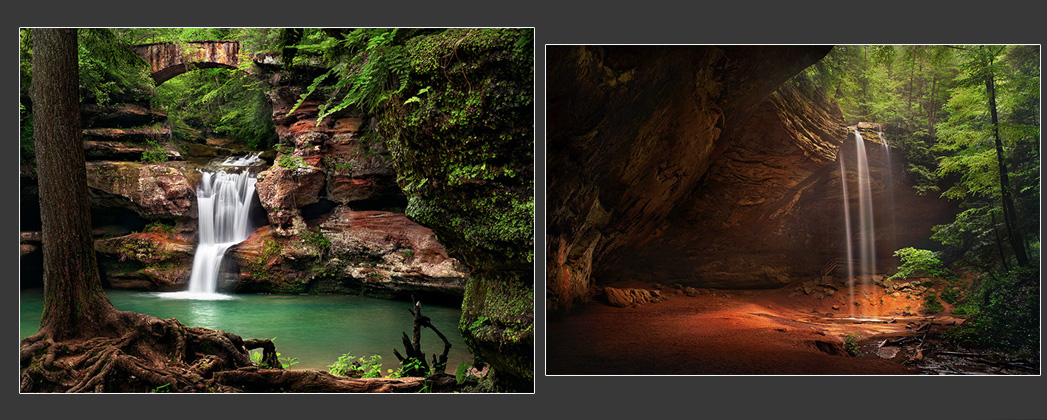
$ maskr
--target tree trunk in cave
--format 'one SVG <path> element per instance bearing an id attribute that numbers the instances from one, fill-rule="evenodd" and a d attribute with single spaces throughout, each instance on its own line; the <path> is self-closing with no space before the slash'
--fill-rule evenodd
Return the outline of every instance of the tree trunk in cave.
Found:
<path id="1" fill-rule="evenodd" d="M 40 332 L 59 340 L 95 335 L 99 322 L 114 317 L 116 311 L 102 291 L 92 237 L 78 94 L 79 87 L 77 29 L 33 29 L 33 80 L 31 94 L 33 102 L 35 147 L 40 189 L 44 268 L 45 303 Z"/>

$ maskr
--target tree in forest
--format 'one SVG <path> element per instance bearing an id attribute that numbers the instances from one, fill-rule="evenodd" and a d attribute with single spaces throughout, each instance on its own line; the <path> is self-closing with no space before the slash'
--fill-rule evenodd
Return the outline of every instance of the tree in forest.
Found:
<path id="1" fill-rule="evenodd" d="M 966 294 L 959 309 L 969 319 L 952 334 L 961 343 L 1038 357 L 1039 327 L 1039 275 L 1038 258 L 1028 259 L 1029 248 L 1038 255 L 1039 236 L 1029 237 L 1024 233 L 1038 231 L 1037 223 L 1026 219 L 1039 213 L 1039 71 L 1039 52 L 1037 46 L 964 46 L 955 48 L 962 60 L 959 77 L 946 106 L 947 118 L 937 126 L 938 142 L 934 149 L 942 156 L 937 170 L 942 176 L 958 178 L 957 182 L 943 192 L 943 197 L 961 200 L 961 211 L 952 223 L 936 226 L 933 238 L 947 246 L 947 252 L 964 264 L 979 271 L 978 278 Z"/>
<path id="2" fill-rule="evenodd" d="M 446 392 L 454 389 L 454 377 L 447 375 L 437 378 L 406 378 L 378 381 L 338 377 L 318 371 L 283 371 L 270 339 L 244 339 L 229 332 L 181 325 L 178 321 L 115 309 L 102 290 L 93 246 L 80 118 L 80 86 L 77 29 L 35 29 L 19 33 L 23 40 L 32 38 L 30 95 L 40 189 L 44 263 L 44 307 L 39 332 L 20 341 L 20 392 L 147 392 L 160 389 L 169 392 L 416 392 L 424 388 Z M 262 348 L 263 357 L 257 365 L 251 361 L 250 350 Z"/>
<path id="3" fill-rule="evenodd" d="M 102 290 L 93 247 L 79 107 L 79 71 L 77 59 L 77 29 L 34 29 L 32 36 L 32 84 L 33 120 L 40 189 L 44 264 L 44 308 L 39 333 L 22 340 L 20 348 L 21 391 L 142 391 L 166 384 L 177 390 L 190 390 L 200 378 L 199 362 L 190 373 L 188 363 L 206 358 L 206 364 L 212 368 L 250 366 L 247 349 L 267 345 L 261 341 L 244 341 L 235 335 L 220 331 L 184 327 L 178 322 L 115 309 Z M 174 367 L 167 369 L 157 368 L 157 361 Z"/>
<path id="4" fill-rule="evenodd" d="M 42 206 L 41 211 L 43 241 L 48 245 L 44 247 L 45 306 L 40 332 L 58 339 L 95 336 L 101 323 L 110 322 L 116 312 L 101 289 L 90 228 L 90 214 L 87 190 L 84 151 L 82 144 L 78 87 L 77 34 L 75 29 L 40 29 L 33 32 L 33 83 L 31 93 L 34 105 L 34 131 L 41 201 L 60 205 Z"/>
<path id="5" fill-rule="evenodd" d="M 1008 243 L 1018 265 L 1023 267 L 1029 265 L 1026 243 L 1021 223 L 1017 214 L 1007 164 L 1008 158 L 1000 132 L 1001 125 L 997 103 L 998 93 L 996 87 L 1003 72 L 999 58 L 1005 51 L 1006 46 L 968 46 L 959 48 L 965 60 L 962 66 L 963 73 L 948 104 L 950 112 L 949 119 L 939 126 L 940 141 L 935 149 L 946 154 L 938 165 L 940 175 L 960 174 L 960 181 L 944 192 L 942 196 L 955 199 L 971 198 L 966 204 L 972 211 L 976 210 L 991 218 L 999 217 L 1004 222 L 1004 232 L 994 228 L 994 236 L 1002 235 L 1006 239 L 997 243 L 1002 263 L 1007 265 L 1001 242 Z"/>
<path id="6" fill-rule="evenodd" d="M 934 227 L 933 238 L 944 246 L 937 254 L 947 263 L 965 267 L 978 277 L 966 292 L 958 312 L 969 318 L 962 329 L 963 342 L 1010 350 L 1034 348 L 1039 339 L 1038 236 L 1030 233 L 1038 231 L 1040 150 L 1039 143 L 1039 47 L 1034 45 L 1014 46 L 870 45 L 866 46 L 837 46 L 815 70 L 833 70 L 819 81 L 832 85 L 849 124 L 866 119 L 883 123 L 890 145 L 905 152 L 906 176 L 920 194 L 939 190 L 943 198 L 959 201 L 960 211 L 952 222 Z"/>

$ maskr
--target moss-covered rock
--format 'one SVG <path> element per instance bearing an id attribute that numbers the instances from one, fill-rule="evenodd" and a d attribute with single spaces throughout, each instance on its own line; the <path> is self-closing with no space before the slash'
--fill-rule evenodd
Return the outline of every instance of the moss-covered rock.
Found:
<path id="1" fill-rule="evenodd" d="M 98 259 L 106 280 L 110 287 L 122 289 L 160 291 L 174 291 L 183 289 L 187 284 L 190 275 L 194 249 L 194 244 L 179 238 L 174 232 L 141 232 L 113 238 L 95 240 L 95 248 L 98 253 Z"/>
<path id="2" fill-rule="evenodd" d="M 411 38 L 407 45 L 412 67 L 410 83 L 377 111 L 378 129 L 393 156 L 399 184 L 408 198 L 407 216 L 435 231 L 450 253 L 474 269 L 467 285 L 460 328 L 473 353 L 495 367 L 500 382 L 513 389 L 529 388 L 533 381 L 534 195 L 533 32 L 528 29 L 453 29 Z"/>

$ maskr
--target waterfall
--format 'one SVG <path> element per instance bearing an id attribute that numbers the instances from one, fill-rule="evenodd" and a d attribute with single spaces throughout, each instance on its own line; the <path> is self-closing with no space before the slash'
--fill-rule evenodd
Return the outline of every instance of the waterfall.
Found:
<path id="1" fill-rule="evenodd" d="M 252 231 L 249 221 L 251 207 L 255 194 L 255 175 L 248 170 L 229 173 L 223 170 L 200 170 L 202 177 L 197 187 L 198 211 L 198 234 L 199 242 L 196 249 L 190 278 L 188 292 L 166 293 L 165 297 L 200 299 L 227 299 L 231 296 L 217 293 L 218 280 L 225 252 L 228 248 L 245 240 Z M 232 161 L 228 160 L 217 166 L 234 166 L 225 163 L 232 162 L 239 166 L 243 163 L 256 164 L 261 162 L 256 155 L 249 155 Z"/>
<path id="2" fill-rule="evenodd" d="M 861 290 L 864 295 L 869 296 L 873 277 L 876 269 L 874 212 L 873 212 L 870 171 L 864 141 L 859 132 L 855 129 L 856 141 L 858 177 L 859 211 L 859 254 L 861 269 Z M 868 315 L 864 305 L 863 307 L 863 316 Z"/>
<path id="3" fill-rule="evenodd" d="M 231 167 L 255 166 L 264 162 L 259 157 L 262 152 L 256 152 L 240 157 L 233 156 L 226 159 L 222 162 L 218 164 L 218 166 Z"/>
<path id="4" fill-rule="evenodd" d="M 840 175 L 842 190 L 843 209 L 845 222 L 845 240 L 847 255 L 847 264 L 848 299 L 849 317 L 854 318 L 854 283 L 855 279 L 854 274 L 854 261 L 852 241 L 851 242 L 852 234 L 851 227 L 849 198 L 847 184 L 847 180 L 843 154 L 839 153 L 840 171 Z"/>

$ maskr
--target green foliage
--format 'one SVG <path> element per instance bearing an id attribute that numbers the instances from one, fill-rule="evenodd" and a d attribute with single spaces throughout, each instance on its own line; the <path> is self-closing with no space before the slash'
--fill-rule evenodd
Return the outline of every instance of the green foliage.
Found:
<path id="1" fill-rule="evenodd" d="M 144 227 L 144 232 L 151 232 L 172 235 L 176 233 L 175 227 L 172 225 L 166 224 L 160 221 L 155 221 L 148 224 Z"/>
<path id="2" fill-rule="evenodd" d="M 172 123 L 175 137 L 184 140 L 193 140 L 203 134 L 228 137 L 243 141 L 250 149 L 261 150 L 270 147 L 277 139 L 271 113 L 271 105 L 265 95 L 265 86 L 257 78 L 242 71 L 214 68 L 191 71 L 171 79 L 158 86 L 154 104 L 164 110 Z"/>
<path id="3" fill-rule="evenodd" d="M 923 312 L 929 314 L 935 314 L 939 313 L 944 309 L 936 294 L 933 291 L 929 290 L 924 293 Z"/>
<path id="4" fill-rule="evenodd" d="M 324 166 L 330 171 L 342 173 L 347 174 L 351 173 L 353 169 L 352 162 L 348 161 L 341 161 L 329 155 L 328 156 L 324 156 L 323 161 Z"/>
<path id="5" fill-rule="evenodd" d="M 168 161 L 169 157 L 167 153 L 167 149 L 161 144 L 153 140 L 149 140 L 145 143 L 151 148 L 142 153 L 141 162 L 146 163 L 160 163 Z"/>
<path id="6" fill-rule="evenodd" d="M 20 126 L 19 138 L 20 164 L 31 166 L 35 172 L 35 143 L 33 139 L 33 121 L 32 114 L 26 110 L 24 106 L 20 103 Z"/>
<path id="7" fill-rule="evenodd" d="M 278 166 L 289 169 L 293 169 L 302 168 L 307 166 L 304 161 L 301 157 L 295 157 L 288 153 L 282 153 L 277 157 L 276 162 Z"/>
<path id="8" fill-rule="evenodd" d="M 845 336 L 844 341 L 844 347 L 847 352 L 852 356 L 857 356 L 859 351 L 859 347 L 858 340 L 860 340 L 861 336 L 859 333 L 853 333 Z"/>
<path id="9" fill-rule="evenodd" d="M 955 286 L 949 286 L 941 292 L 940 297 L 942 300 L 951 305 L 956 305 L 960 300 L 961 289 Z"/>
<path id="10" fill-rule="evenodd" d="M 351 356 L 351 352 L 343 354 L 334 364 L 328 366 L 329 372 L 334 375 L 361 378 L 376 378 L 381 377 L 382 358 L 381 355 L 376 354 L 369 357 L 359 357 L 358 359 Z"/>
<path id="11" fill-rule="evenodd" d="M 280 361 L 283 368 L 287 369 L 296 364 L 299 363 L 297 357 L 281 357 L 281 353 L 277 352 L 277 356 Z"/>
<path id="12" fill-rule="evenodd" d="M 80 94 L 82 103 L 96 103 L 101 105 L 123 102 L 136 102 L 149 99 L 153 93 L 153 82 L 149 75 L 148 65 L 129 48 L 129 44 L 123 43 L 112 29 L 102 28 L 81 28 L 78 32 Z"/>
<path id="13" fill-rule="evenodd" d="M 317 262 L 321 261 L 324 255 L 331 247 L 331 242 L 321 231 L 318 226 L 315 231 L 305 230 L 299 235 L 300 239 L 306 244 L 316 249 Z"/>
<path id="14" fill-rule="evenodd" d="M 166 383 L 164 384 L 156 387 L 151 390 L 150 389 L 150 393 L 167 393 L 171 392 L 170 389 L 170 383 Z"/>
<path id="15" fill-rule="evenodd" d="M 422 361 L 413 357 L 408 357 L 403 361 L 401 361 L 401 367 L 397 373 L 396 372 L 397 377 L 416 376 L 425 376 L 429 373 L 423 373 L 425 368 Z"/>
<path id="16" fill-rule="evenodd" d="M 944 265 L 938 258 L 933 251 L 908 247 L 895 251 L 894 255 L 901 258 L 903 264 L 898 268 L 898 272 L 888 278 L 890 279 L 903 279 L 918 274 L 941 278 L 947 277 L 951 274 L 945 269 Z"/>
<path id="17" fill-rule="evenodd" d="M 948 332 L 948 337 L 968 346 L 1014 353 L 1035 354 L 1038 350 L 1040 337 L 1039 274 L 1039 267 L 1027 267 L 987 274 L 976 282 L 971 293 L 964 297 L 959 307 L 960 313 L 968 318 L 961 326 Z"/>
<path id="18" fill-rule="evenodd" d="M 273 276 L 268 267 L 269 262 L 274 258 L 280 255 L 281 251 L 281 247 L 278 242 L 271 238 L 266 238 L 262 244 L 260 254 L 255 258 L 248 261 L 246 265 L 246 270 L 254 279 L 263 280 L 271 279 Z"/>
<path id="19" fill-rule="evenodd" d="M 464 384 L 468 380 L 476 378 L 467 372 L 472 365 L 472 362 L 466 361 L 460 364 L 457 368 L 455 373 L 456 383 L 460 385 Z"/>
<path id="20" fill-rule="evenodd" d="M 294 365 L 299 363 L 299 358 L 295 357 L 282 357 L 281 352 L 276 352 L 276 355 L 283 369 L 287 369 Z M 262 350 L 258 349 L 255 349 L 250 351 L 250 362 L 256 366 L 264 368 L 268 366 L 262 366 L 263 362 L 262 358 L 263 356 Z"/>
<path id="21" fill-rule="evenodd" d="M 333 65 L 329 71 L 315 79 L 290 112 L 294 111 L 330 77 L 335 76 L 334 83 L 329 88 L 328 100 L 319 107 L 318 122 L 331 114 L 352 106 L 370 112 L 405 88 L 409 79 L 410 71 L 408 56 L 403 44 L 403 40 L 413 35 L 417 30 L 389 28 L 359 28 L 340 37 L 333 37 L 322 31 L 313 32 L 299 45 L 296 60 L 307 60 L 318 55 Z"/>

